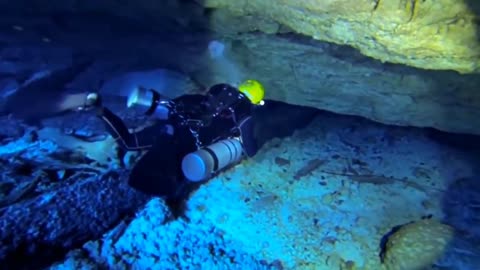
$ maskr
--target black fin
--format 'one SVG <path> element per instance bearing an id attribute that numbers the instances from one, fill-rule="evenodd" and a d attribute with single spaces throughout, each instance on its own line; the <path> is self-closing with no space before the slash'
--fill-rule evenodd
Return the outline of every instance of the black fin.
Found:
<path id="1" fill-rule="evenodd" d="M 59 100 L 63 98 L 63 94 L 68 83 L 72 82 L 76 76 L 85 71 L 91 65 L 92 61 L 85 61 L 66 68 L 55 71 L 50 74 L 24 85 L 18 89 L 11 95 L 7 97 L 3 110 L 7 111 L 17 118 L 35 122 L 45 118 L 52 117 L 59 113 L 57 106 Z"/>

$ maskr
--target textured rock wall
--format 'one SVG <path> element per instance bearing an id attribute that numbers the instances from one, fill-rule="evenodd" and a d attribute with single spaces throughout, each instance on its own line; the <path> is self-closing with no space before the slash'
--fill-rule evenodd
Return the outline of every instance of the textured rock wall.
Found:
<path id="1" fill-rule="evenodd" d="M 295 31 L 312 37 L 316 39 L 344 45 L 350 45 L 360 50 L 364 54 L 386 62 L 404 64 L 426 69 L 443 70 L 455 70 L 463 73 L 478 72 L 480 68 L 480 46 L 478 40 L 478 11 L 480 3 L 474 0 L 362 0 L 355 1 L 341 0 L 241 0 L 237 1 L 223 0 L 206 0 L 205 5 L 212 8 L 225 9 L 241 17 L 254 17 L 260 31 L 272 32 L 272 27 L 265 27 L 265 20 L 271 20 L 270 25 L 276 23 L 287 26 Z"/>
<path id="2" fill-rule="evenodd" d="M 280 100 L 295 104 L 315 107 L 343 114 L 358 115 L 384 123 L 425 127 L 434 127 L 447 131 L 480 134 L 480 121 L 477 116 L 480 112 L 480 94 L 476 90 L 480 83 L 480 77 L 474 75 L 462 76 L 454 72 L 426 71 L 399 65 L 386 65 L 366 57 L 354 50 L 325 43 L 321 44 L 309 39 L 300 40 L 297 36 L 275 36 L 260 34 L 247 34 L 237 36 L 232 41 L 231 58 L 239 65 L 244 77 L 255 77 L 265 82 L 267 89 L 267 98 Z"/>
<path id="3" fill-rule="evenodd" d="M 113 225 L 147 201 L 147 197 L 132 189 L 125 183 L 126 175 L 121 179 L 104 177 L 85 179 L 46 194 L 32 198 L 2 209 L 0 213 L 0 261 L 2 261 L 2 269 L 28 269 L 34 265 L 38 267 L 39 262 L 45 263 L 62 256 L 65 252 L 81 244 L 90 239 L 98 237 Z"/>
<path id="4" fill-rule="evenodd" d="M 237 18 L 227 15 L 227 25 L 223 24 L 221 28 L 228 28 L 233 25 L 239 30 L 258 30 L 268 33 L 276 33 L 287 28 L 292 31 L 310 36 L 314 39 L 352 46 L 358 49 L 364 54 L 385 62 L 404 64 L 426 69 L 443 70 L 455 70 L 463 73 L 478 72 L 480 68 L 480 54 L 478 17 L 480 13 L 480 3 L 475 0 L 362 0 L 355 1 L 341 0 L 242 0 L 234 1 L 226 0 L 166 1 L 144 0 L 134 2 L 109 0 L 105 1 L 83 1 L 73 0 L 65 1 L 51 0 L 48 5 L 43 1 L 16 1 L 0 0 L 0 6 L 5 6 L 9 13 L 57 15 L 64 13 L 103 13 L 131 18 L 139 25 L 147 26 L 151 29 L 165 28 L 166 25 L 181 25 L 190 27 L 207 26 L 205 22 L 209 20 L 198 6 L 222 10 L 235 14 Z"/>
<path id="5" fill-rule="evenodd" d="M 172 69 L 191 77 L 196 84 L 206 86 L 220 82 L 236 83 L 240 80 L 253 77 L 263 81 L 267 89 L 267 98 L 298 105 L 309 106 L 344 114 L 359 115 L 382 123 L 436 128 L 447 131 L 480 134 L 480 121 L 477 116 L 480 111 L 480 95 L 477 89 L 480 84 L 480 78 L 475 74 L 463 75 L 449 71 L 430 71 L 392 64 L 383 64 L 359 53 L 350 47 L 331 44 L 293 34 L 291 29 L 266 17 L 260 18 L 249 5 L 224 8 L 217 2 L 218 9 L 204 10 L 203 6 L 189 1 L 183 2 L 170 1 L 160 4 L 155 1 L 141 1 L 134 7 L 125 2 L 75 2 L 63 2 L 53 1 L 47 6 L 39 6 L 41 2 L 33 1 L 28 9 L 21 9 L 22 1 L 17 1 L 9 7 L 11 12 L 0 17 L 3 27 L 0 31 L 1 51 L 1 66 L 6 82 L 20 83 L 23 77 L 28 77 L 49 63 L 64 63 L 62 59 L 78 52 L 95 60 L 94 68 L 87 71 L 92 80 L 88 80 L 82 75 L 85 88 L 91 88 L 101 81 L 109 80 L 112 76 L 123 72 L 164 68 Z M 226 45 L 225 58 L 213 59 L 207 53 L 208 43 L 216 38 Z M 338 16 L 344 16 L 349 10 L 338 10 Z M 253 11 L 247 14 L 242 13 L 245 6 Z M 5 3 L 0 0 L 0 7 L 6 7 Z M 399 54 L 388 54 L 392 57 L 403 56 Z M 277 8 L 272 6 L 271 13 Z M 298 1 L 299 5 L 307 2 Z"/>

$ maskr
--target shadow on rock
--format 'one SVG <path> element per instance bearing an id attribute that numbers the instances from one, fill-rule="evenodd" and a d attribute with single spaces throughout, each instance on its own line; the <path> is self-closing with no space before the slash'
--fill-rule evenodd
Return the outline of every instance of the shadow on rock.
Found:
<path id="1" fill-rule="evenodd" d="M 443 194 L 441 203 L 442 211 L 444 215 L 443 222 L 453 227 L 455 231 L 454 237 L 450 243 L 444 257 L 438 262 L 438 266 L 449 267 L 448 269 L 476 269 L 480 262 L 480 169 L 480 160 L 479 156 L 480 152 L 480 136 L 464 134 L 452 134 L 430 130 L 427 136 L 439 143 L 457 150 L 463 152 L 465 158 L 472 170 L 471 172 L 459 172 L 460 176 L 453 176 Z"/>
<path id="2" fill-rule="evenodd" d="M 480 176 L 474 176 L 470 177 L 465 177 L 454 180 L 450 185 L 443 199 L 443 209 L 445 216 L 445 221 L 453 226 L 457 229 L 480 243 Z"/>
<path id="3" fill-rule="evenodd" d="M 315 108 L 292 105 L 286 103 L 268 100 L 265 105 L 256 110 L 254 115 L 256 123 L 255 126 L 255 131 L 257 142 L 260 147 L 270 140 L 277 138 L 284 138 L 292 135 L 297 130 L 305 127 L 317 116 L 323 112 Z"/>
<path id="4" fill-rule="evenodd" d="M 455 229 L 454 238 L 450 242 L 445 255 L 438 263 L 439 266 L 450 267 L 447 269 L 476 269 L 480 262 L 480 250 L 479 246 L 480 242 L 480 177 L 476 176 L 460 178 L 452 182 L 448 188 L 442 203 L 443 211 L 445 216 L 444 221 Z"/>
<path id="5" fill-rule="evenodd" d="M 465 0 L 466 3 L 472 12 L 474 12 L 477 18 L 476 20 L 477 30 L 477 38 L 479 41 L 480 43 L 480 2 L 477 0 Z"/>

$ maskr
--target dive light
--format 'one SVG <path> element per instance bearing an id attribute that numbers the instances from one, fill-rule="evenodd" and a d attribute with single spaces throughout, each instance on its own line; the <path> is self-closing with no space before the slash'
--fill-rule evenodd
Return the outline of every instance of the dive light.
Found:
<path id="1" fill-rule="evenodd" d="M 143 87 L 137 87 L 129 94 L 127 102 L 127 107 L 130 108 L 142 110 L 145 115 L 152 116 L 162 120 L 165 120 L 169 118 L 172 108 L 172 104 L 170 99 L 162 95 L 156 91 L 152 89 L 148 89 Z"/>

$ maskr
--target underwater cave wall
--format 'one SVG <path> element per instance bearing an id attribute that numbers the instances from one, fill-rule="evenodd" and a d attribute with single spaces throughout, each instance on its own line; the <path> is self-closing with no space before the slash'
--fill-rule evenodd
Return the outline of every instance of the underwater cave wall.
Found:
<path id="1" fill-rule="evenodd" d="M 33 72 L 47 62 L 57 61 L 60 56 L 51 55 L 53 51 L 93 58 L 96 67 L 88 72 L 105 74 L 106 80 L 120 72 L 159 68 L 174 69 L 193 81 L 188 84 L 188 91 L 220 82 L 237 83 L 240 79 L 255 78 L 265 82 L 267 98 L 292 104 L 308 106 L 348 115 L 359 115 L 382 123 L 408 126 L 431 127 L 450 132 L 480 134 L 480 120 L 476 116 L 480 111 L 480 95 L 477 90 L 480 80 L 476 74 L 462 75 L 454 71 L 432 71 L 388 62 L 396 62 L 426 68 L 475 70 L 477 44 L 476 35 L 463 32 L 475 22 L 475 2 L 453 4 L 450 0 L 439 1 L 437 5 L 452 6 L 451 10 L 435 22 L 433 15 L 424 12 L 439 8 L 430 1 L 423 1 L 414 7 L 407 5 L 409 1 L 381 1 L 375 12 L 381 13 L 367 16 L 374 7 L 370 1 L 361 1 L 353 7 L 344 1 L 331 1 L 331 5 L 308 6 L 306 1 L 284 1 L 282 8 L 268 1 L 250 1 L 248 5 L 243 1 L 139 1 L 135 2 L 121 1 L 51 1 L 47 4 L 41 1 L 0 1 L 2 28 L 1 32 L 2 66 L 24 66 L 23 73 Z M 451 14 L 459 14 L 459 20 L 451 22 L 449 33 L 459 36 L 449 50 L 452 54 L 431 50 L 436 43 L 422 43 L 415 27 L 431 21 L 443 25 Z M 367 37 L 378 29 L 364 28 L 365 39 L 359 39 L 362 22 L 373 27 L 381 25 L 380 14 L 407 28 L 394 40 L 394 44 L 377 42 L 375 49 L 384 48 L 380 55 L 374 50 L 360 48 Z M 226 51 L 221 61 L 207 56 L 208 45 L 213 39 L 225 43 Z M 24 54 L 14 59 L 4 51 L 13 48 L 24 48 Z M 399 51 L 396 45 L 407 44 L 409 40 L 414 40 L 417 48 Z M 344 22 L 344 42 L 339 42 L 339 22 Z M 38 64 L 28 66 L 36 58 L 45 51 L 50 51 Z M 471 60 L 470 64 L 459 69 L 444 63 L 460 66 L 466 58 Z M 411 18 L 406 15 L 408 10 L 418 12 Z M 459 46 L 468 46 L 471 50 L 462 50 Z M 356 23 L 347 24 L 349 17 Z M 289 21 L 302 17 L 301 21 Z M 294 11 L 297 16 L 288 16 Z M 333 43 L 347 44 L 351 46 L 338 45 Z M 363 54 L 381 59 L 376 60 Z"/>

